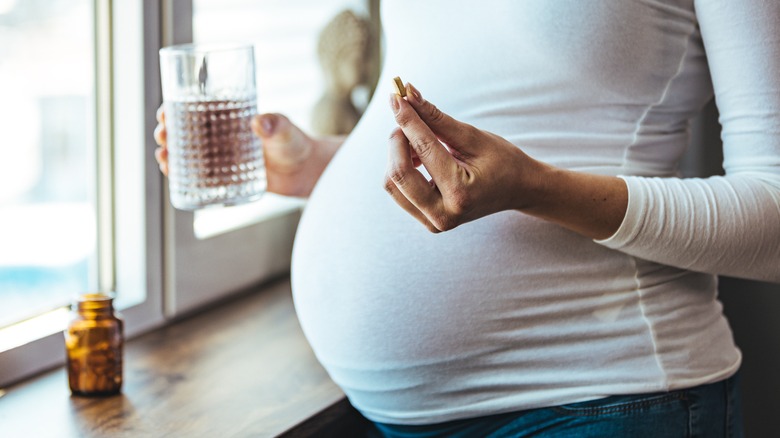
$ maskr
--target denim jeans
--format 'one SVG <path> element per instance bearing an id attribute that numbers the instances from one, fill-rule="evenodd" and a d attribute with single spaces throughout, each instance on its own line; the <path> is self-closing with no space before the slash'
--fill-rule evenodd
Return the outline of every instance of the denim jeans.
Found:
<path id="1" fill-rule="evenodd" d="M 392 425 L 375 423 L 379 436 L 392 438 L 465 437 L 589 437 L 634 438 L 701 437 L 710 438 L 743 436 L 738 374 L 724 381 L 671 392 L 615 396 L 573 404 L 509 413 L 423 426 Z"/>

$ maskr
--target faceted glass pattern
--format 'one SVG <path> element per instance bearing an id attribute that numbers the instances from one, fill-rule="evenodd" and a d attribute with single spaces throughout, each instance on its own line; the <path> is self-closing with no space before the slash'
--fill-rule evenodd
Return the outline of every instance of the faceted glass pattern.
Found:
<path id="1" fill-rule="evenodd" d="M 210 205 L 230 205 L 243 203 L 259 198 L 265 192 L 266 184 L 264 164 L 260 139 L 254 135 L 250 128 L 252 118 L 257 112 L 255 95 L 246 95 L 230 99 L 214 100 L 169 101 L 165 103 L 166 125 L 168 132 L 169 160 L 169 178 L 171 202 L 175 208 L 191 210 Z"/>

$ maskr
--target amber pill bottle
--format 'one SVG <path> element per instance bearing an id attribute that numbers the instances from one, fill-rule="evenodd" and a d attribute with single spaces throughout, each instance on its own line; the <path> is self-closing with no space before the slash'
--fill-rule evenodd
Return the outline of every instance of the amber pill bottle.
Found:
<path id="1" fill-rule="evenodd" d="M 123 380 L 123 319 L 113 308 L 113 295 L 98 293 L 82 294 L 73 307 L 69 324 L 64 333 L 67 357 L 67 369 L 70 389 L 73 395 L 84 396 L 105 396 L 120 393 Z"/>

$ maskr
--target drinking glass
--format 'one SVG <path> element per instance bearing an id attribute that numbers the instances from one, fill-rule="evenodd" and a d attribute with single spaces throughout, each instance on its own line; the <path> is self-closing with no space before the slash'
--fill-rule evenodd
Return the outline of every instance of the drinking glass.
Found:
<path id="1" fill-rule="evenodd" d="M 261 142 L 250 129 L 251 120 L 257 113 L 254 50 L 252 45 L 210 45 L 186 44 L 162 48 L 159 53 L 167 138 L 170 200 L 175 209 L 193 210 L 212 205 L 237 205 L 257 199 L 265 192 L 267 184 Z"/>

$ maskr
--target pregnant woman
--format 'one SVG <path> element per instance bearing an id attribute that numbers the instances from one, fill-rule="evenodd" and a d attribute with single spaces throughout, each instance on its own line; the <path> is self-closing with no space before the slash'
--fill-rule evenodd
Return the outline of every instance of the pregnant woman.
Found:
<path id="1" fill-rule="evenodd" d="M 780 2 L 765 0 L 540 0 L 518 1 L 383 0 L 381 17 L 387 45 L 380 84 L 390 91 L 394 75 L 407 79 L 406 98 L 379 92 L 349 138 L 313 138 L 276 113 L 256 117 L 253 129 L 264 141 L 270 192 L 309 197 L 297 234 L 292 267 L 292 284 L 298 318 L 318 359 L 360 412 L 385 436 L 741 436 L 737 382 L 741 358 L 717 297 L 717 274 L 780 282 L 780 32 Z M 721 115 L 725 176 L 687 180 L 678 176 L 678 161 L 688 145 L 690 121 L 714 95 Z M 166 165 L 164 115 L 155 135 L 162 171 Z"/>

